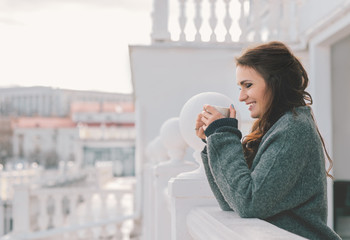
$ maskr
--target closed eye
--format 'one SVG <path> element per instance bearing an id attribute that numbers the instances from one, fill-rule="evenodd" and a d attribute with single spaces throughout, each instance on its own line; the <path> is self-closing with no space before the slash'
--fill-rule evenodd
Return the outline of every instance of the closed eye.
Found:
<path id="1" fill-rule="evenodd" d="M 252 83 L 246 83 L 245 86 L 246 88 L 250 88 L 252 85 Z"/>

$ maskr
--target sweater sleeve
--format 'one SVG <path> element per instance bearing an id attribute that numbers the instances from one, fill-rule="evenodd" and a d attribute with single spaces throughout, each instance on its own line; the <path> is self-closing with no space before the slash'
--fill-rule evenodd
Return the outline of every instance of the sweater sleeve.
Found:
<path id="1" fill-rule="evenodd" d="M 224 198 L 214 179 L 209 166 L 208 162 L 208 158 L 206 150 L 206 146 L 205 148 L 201 154 L 202 159 L 205 171 L 209 185 L 220 207 L 223 211 L 228 211 L 232 210 L 231 208 Z"/>
<path id="2" fill-rule="evenodd" d="M 205 171 L 209 185 L 220 207 L 223 211 L 231 211 L 232 209 L 227 202 L 222 194 L 215 181 L 211 170 L 208 162 L 207 147 L 206 145 L 201 154 L 201 156 Z M 234 127 L 231 129 L 236 129 L 236 133 L 240 136 L 241 136 L 240 132 L 237 128 L 238 123 L 237 119 L 229 118 L 225 118 L 214 121 L 210 126 L 209 124 L 209 126 L 205 132 L 207 136 L 209 136 L 219 127 L 225 126 L 228 125 Z M 207 143 L 206 140 L 205 143 Z"/>
<path id="3" fill-rule="evenodd" d="M 298 195 L 291 197 L 288 195 L 298 179 L 303 168 L 306 160 L 302 152 L 307 152 L 309 137 L 307 133 L 304 129 L 290 126 L 286 124 L 277 129 L 259 146 L 259 162 L 252 171 L 248 167 L 245 160 L 239 136 L 236 133 L 236 129 L 228 126 L 216 128 L 207 139 L 208 143 L 208 153 L 209 165 L 213 178 L 224 198 L 230 207 L 239 213 L 240 217 L 255 217 L 264 219 L 274 215 L 285 210 L 293 208 L 299 204 L 303 197 Z"/>

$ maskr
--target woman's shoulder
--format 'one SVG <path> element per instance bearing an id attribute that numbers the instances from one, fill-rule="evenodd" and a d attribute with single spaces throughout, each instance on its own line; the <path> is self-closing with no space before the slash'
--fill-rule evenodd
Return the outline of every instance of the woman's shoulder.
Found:
<path id="1" fill-rule="evenodd" d="M 315 123 L 313 119 L 312 112 L 311 108 L 308 106 L 301 106 L 303 107 L 298 107 L 293 110 L 287 112 L 270 128 L 271 132 L 281 131 L 285 132 L 289 134 L 293 133 L 306 134 L 315 133 L 316 129 L 315 127 Z"/>

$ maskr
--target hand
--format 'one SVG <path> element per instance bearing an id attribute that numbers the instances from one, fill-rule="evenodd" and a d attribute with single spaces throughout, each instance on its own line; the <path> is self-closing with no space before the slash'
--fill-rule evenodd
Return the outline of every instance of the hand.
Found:
<path id="1" fill-rule="evenodd" d="M 202 139 L 206 139 L 206 135 L 204 133 L 204 128 L 203 130 L 204 123 L 201 119 L 202 117 L 202 113 L 198 114 L 196 121 L 195 129 L 196 133 L 197 136 Z"/>
<path id="2" fill-rule="evenodd" d="M 204 132 L 208 126 L 213 122 L 216 120 L 223 118 L 225 118 L 221 113 L 216 110 L 216 108 L 215 108 L 210 105 L 207 104 L 203 106 L 202 116 L 201 120 L 204 124 L 202 128 L 203 128 Z"/>
<path id="3" fill-rule="evenodd" d="M 196 120 L 196 124 L 195 131 L 196 129 L 196 134 L 199 138 L 204 139 L 206 138 L 204 132 L 209 125 L 213 122 L 218 119 L 225 118 L 221 113 L 216 110 L 217 109 L 207 104 L 203 106 L 203 111 L 199 114 L 198 115 Z M 236 118 L 236 111 L 231 103 L 230 108 L 230 118 Z"/>

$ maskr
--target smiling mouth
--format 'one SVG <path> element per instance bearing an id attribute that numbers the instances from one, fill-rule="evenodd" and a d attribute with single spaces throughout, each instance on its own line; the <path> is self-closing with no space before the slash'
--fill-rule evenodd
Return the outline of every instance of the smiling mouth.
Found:
<path id="1" fill-rule="evenodd" d="M 249 110 L 253 110 L 251 109 L 255 106 L 256 102 L 250 102 L 252 103 L 247 103 L 248 107 Z"/>
<path id="2" fill-rule="evenodd" d="M 251 102 L 246 104 L 249 106 L 251 106 L 256 104 L 256 102 Z"/>

